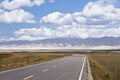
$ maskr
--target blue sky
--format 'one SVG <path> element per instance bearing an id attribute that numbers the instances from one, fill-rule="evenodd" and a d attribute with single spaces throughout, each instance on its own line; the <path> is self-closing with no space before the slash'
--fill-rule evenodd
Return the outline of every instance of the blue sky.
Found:
<path id="1" fill-rule="evenodd" d="M 119 32 L 120 28 L 120 24 L 119 23 L 120 19 L 115 19 L 118 18 L 119 18 L 120 14 L 120 5 L 119 7 L 120 1 L 118 0 L 110 0 L 112 1 L 106 0 L 23 0 L 25 1 L 17 0 L 1 0 L 0 3 L 0 40 L 7 40 L 5 39 L 12 40 L 32 40 L 48 38 L 61 37 L 77 37 L 81 38 L 100 37 L 111 36 L 116 37 L 120 37 L 120 33 Z M 110 34 L 110 31 L 114 31 L 112 32 Z M 104 33 L 102 34 L 100 36 L 100 33 Z M 87 33 L 85 32 L 88 31 Z M 96 6 L 96 10 L 95 8 Z"/>
<path id="2" fill-rule="evenodd" d="M 27 7 L 23 7 L 23 9 L 35 15 L 35 18 L 38 22 L 39 20 L 39 19 L 48 14 L 54 12 L 58 11 L 64 13 L 72 13 L 77 11 L 81 11 L 87 2 L 91 0 L 56 0 L 55 2 L 51 3 L 48 2 L 48 0 L 46 0 L 46 2 L 40 6 Z M 26 23 L 17 23 L 19 24 L 15 23 L 10 24 L 4 23 L 0 23 L 0 31 L 4 32 L 1 34 L 4 36 L 11 36 L 12 32 L 19 29 L 29 27 L 29 28 L 32 27 L 40 27 L 41 23 L 30 24 Z M 92 0 L 90 1 L 94 1 L 96 0 Z M 2 3 L 3 0 L 1 0 Z"/>

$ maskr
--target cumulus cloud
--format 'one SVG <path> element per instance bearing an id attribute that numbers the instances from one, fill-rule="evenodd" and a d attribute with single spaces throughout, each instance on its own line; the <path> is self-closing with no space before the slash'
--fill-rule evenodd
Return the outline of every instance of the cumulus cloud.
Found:
<path id="1" fill-rule="evenodd" d="M 120 28 L 100 28 L 99 26 L 99 28 L 93 25 L 92 25 L 89 27 L 86 26 L 88 25 L 84 25 L 81 27 L 80 28 L 78 24 L 78 26 L 73 25 L 75 26 L 71 25 L 71 26 L 66 25 L 68 26 L 61 26 L 56 29 L 58 30 L 55 30 L 57 35 L 60 35 L 57 37 L 70 37 L 85 38 L 97 38 L 101 37 L 110 36 L 119 37 L 120 33 L 120 31 L 119 33 Z"/>
<path id="2" fill-rule="evenodd" d="M 108 20 L 117 20 L 120 18 L 116 18 L 120 16 L 120 9 L 118 8 L 116 8 L 112 5 L 107 5 L 105 6 L 100 4 L 96 2 L 91 2 L 87 4 L 84 8 L 82 12 L 85 17 L 88 18 L 93 18 L 97 20 L 98 18 L 98 20 L 101 19 L 104 21 L 105 19 Z"/>
<path id="3" fill-rule="evenodd" d="M 3 0 L 0 4 L 0 8 L 2 8 L 8 10 L 12 10 L 17 9 L 23 7 L 31 7 L 35 5 L 39 6 L 45 2 L 45 0 L 11 0 L 13 1 L 7 0 Z"/>
<path id="4" fill-rule="evenodd" d="M 17 37 L 19 37 L 19 39 L 26 40 L 26 39 L 31 40 L 39 39 L 50 38 L 54 36 L 55 36 L 55 34 L 54 30 L 51 29 L 46 27 L 41 27 L 39 28 L 24 28 L 14 32 Z"/>
<path id="5" fill-rule="evenodd" d="M 49 24 L 57 26 L 57 27 L 54 31 L 57 35 L 55 36 L 60 37 L 76 37 L 83 38 L 100 37 L 111 36 L 116 37 L 120 37 L 120 31 L 119 33 L 120 27 L 120 12 L 120 8 L 117 8 L 112 5 L 112 1 L 111 0 L 109 4 L 109 1 L 101 0 L 99 0 L 95 2 L 90 2 L 87 4 L 86 5 L 81 12 L 76 12 L 69 14 L 71 13 L 64 14 L 66 13 L 54 12 L 49 14 L 40 19 L 40 22 L 43 23 Z M 114 0 L 113 1 L 114 3 Z"/>
<path id="6" fill-rule="evenodd" d="M 54 12 L 47 15 L 41 18 L 40 21 L 42 23 L 49 24 L 47 27 L 33 28 L 24 28 L 14 32 L 16 36 L 16 39 L 21 40 L 33 40 L 49 38 L 62 37 L 69 37 L 86 38 L 95 38 L 109 36 L 116 37 L 120 37 L 120 8 L 118 8 L 114 7 L 111 3 L 105 4 L 104 0 L 99 0 L 95 2 L 90 2 L 84 7 L 82 11 L 79 12 L 69 13 Z M 4 14 L 5 12 L 2 10 L 0 10 L 0 14 Z M 48 27 L 48 26 L 52 26 L 51 25 L 55 27 L 56 28 L 52 28 Z"/>
<path id="7" fill-rule="evenodd" d="M 120 17 L 120 9 L 118 8 L 116 8 L 112 5 L 107 5 L 105 6 L 99 3 L 95 2 L 91 2 L 87 4 L 84 8 L 82 12 L 82 14 L 87 20 L 86 19 L 86 24 L 94 24 L 99 25 L 97 24 L 101 25 L 105 25 L 108 24 L 108 25 L 112 23 L 114 24 L 115 23 L 120 24 L 118 23 L 120 20 L 120 18 L 117 17 Z"/>
<path id="8" fill-rule="evenodd" d="M 77 12 L 70 14 L 71 13 L 66 14 L 58 12 L 54 12 L 47 15 L 43 17 L 40 21 L 40 22 L 49 24 L 60 25 L 67 25 L 75 23 L 85 25 L 85 24 L 92 25 L 104 25 L 113 23 L 114 24 L 119 23 L 120 19 L 119 16 L 120 18 L 120 10 L 119 8 L 115 8 L 114 6 L 110 4 L 109 5 L 105 5 L 101 4 L 98 0 L 97 2 L 90 2 L 85 6 L 81 12 Z"/>
<path id="9" fill-rule="evenodd" d="M 72 17 L 72 15 L 70 14 L 65 14 L 58 12 L 53 12 L 55 13 L 48 14 L 48 15 L 43 17 L 40 21 L 40 22 L 44 23 L 53 24 L 60 25 L 71 24 L 73 22 Z"/>
<path id="10" fill-rule="evenodd" d="M 47 28 L 48 27 L 33 28 L 24 28 L 17 31 L 15 31 L 15 35 L 18 37 L 15 39 L 20 40 L 33 40 L 44 39 L 49 38 L 64 37 L 69 37 L 84 38 L 82 39 L 87 38 L 97 38 L 101 37 L 110 36 L 119 37 L 120 33 L 119 30 L 120 32 L 120 27 L 116 28 L 100 28 L 93 26 L 95 25 L 91 26 L 89 27 L 91 28 L 86 27 L 87 25 L 82 26 L 84 27 L 79 27 L 79 25 L 73 25 L 75 26 L 71 25 L 63 25 L 65 26 L 60 26 L 55 29 Z"/>
<path id="11" fill-rule="evenodd" d="M 35 22 L 34 17 L 34 15 L 28 12 L 21 9 L 19 9 L 11 11 L 5 11 L 0 9 L 0 23 L 34 23 Z"/>

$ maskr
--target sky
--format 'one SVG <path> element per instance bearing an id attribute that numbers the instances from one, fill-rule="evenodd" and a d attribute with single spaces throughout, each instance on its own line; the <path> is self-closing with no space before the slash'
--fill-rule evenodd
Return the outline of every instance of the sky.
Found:
<path id="1" fill-rule="evenodd" d="M 120 0 L 0 0 L 0 41 L 8 40 L 31 40 L 29 41 L 35 40 L 60 37 L 65 37 L 86 38 L 90 38 L 109 37 L 120 37 Z"/>

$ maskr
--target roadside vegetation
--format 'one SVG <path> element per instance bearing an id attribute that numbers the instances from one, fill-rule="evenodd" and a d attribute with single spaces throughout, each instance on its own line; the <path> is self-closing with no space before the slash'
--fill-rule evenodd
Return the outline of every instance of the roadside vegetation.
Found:
<path id="1" fill-rule="evenodd" d="M 98 53 L 91 53 L 87 54 L 89 58 L 90 65 L 91 67 L 92 73 L 94 80 L 120 80 L 120 53 L 109 53 L 105 52 L 101 53 L 97 52 Z"/>
<path id="2" fill-rule="evenodd" d="M 19 53 L 0 53 L 0 71 L 2 71 L 16 68 L 30 65 L 39 63 L 44 62 L 51 60 L 56 59 L 67 56 L 69 56 L 69 54 L 63 54 L 57 53 L 59 54 L 53 53 L 39 53 L 35 52 L 37 53 L 33 52 L 28 52 L 30 53 L 26 52 L 23 52 Z"/>
<path id="3" fill-rule="evenodd" d="M 6 53 L 0 54 L 0 71 L 8 70 L 10 69 L 26 66 L 34 64 L 39 64 L 37 63 L 45 62 L 50 60 L 57 59 L 62 57 L 69 56 L 72 54 L 82 54 L 87 55 L 90 63 L 92 73 L 94 80 L 119 80 L 120 78 L 120 53 L 110 52 L 107 51 L 103 52 L 105 51 L 100 52 L 102 51 L 92 52 L 87 52 L 71 51 L 69 52 L 49 52 L 45 53 L 47 52 L 42 53 L 36 52 L 31 52 L 27 53 L 29 52 L 13 53 Z"/>

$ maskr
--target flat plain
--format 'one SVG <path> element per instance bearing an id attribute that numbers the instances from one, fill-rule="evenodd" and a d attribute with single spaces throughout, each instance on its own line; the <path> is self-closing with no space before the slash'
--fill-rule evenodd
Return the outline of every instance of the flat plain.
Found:
<path id="1" fill-rule="evenodd" d="M 0 71 L 2 71 L 16 68 L 30 65 L 37 64 L 43 62 L 44 62 L 55 59 L 61 58 L 67 56 L 71 56 L 71 54 L 82 54 L 87 55 L 87 56 L 89 60 L 92 72 L 92 73 L 94 80 L 119 80 L 120 78 L 120 54 L 119 52 L 115 53 L 117 52 L 111 52 L 107 51 L 103 52 L 99 51 L 95 52 L 94 51 L 90 52 L 76 51 L 77 52 L 73 51 L 69 51 L 65 52 L 43 52 L 45 53 L 39 52 L 31 52 L 27 53 L 29 52 L 12 53 L 0 54 Z"/>
<path id="2" fill-rule="evenodd" d="M 27 66 L 30 65 L 37 64 L 43 62 L 50 61 L 48 60 L 58 59 L 66 56 L 70 56 L 67 54 L 61 54 L 57 53 L 59 54 L 53 53 L 46 53 L 32 52 L 20 52 L 18 53 L 14 52 L 12 53 L 1 53 L 0 56 L 0 71 L 2 71 L 16 68 L 21 67 Z"/>
<path id="3" fill-rule="evenodd" d="M 100 52 L 95 53 L 97 52 L 89 54 L 88 53 L 91 69 L 92 69 L 92 73 L 95 80 L 119 80 L 120 78 L 120 53 L 116 53 L 112 52 L 113 53 L 109 52 L 102 52 L 98 53 Z"/>

